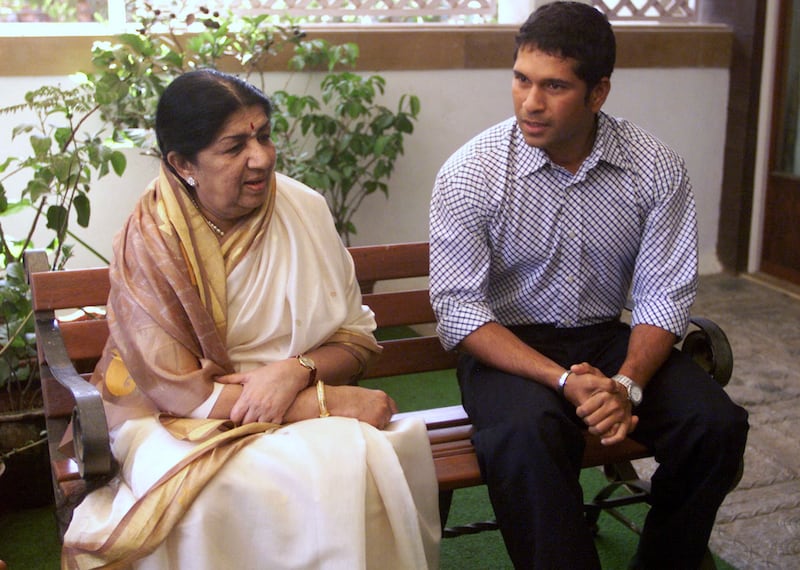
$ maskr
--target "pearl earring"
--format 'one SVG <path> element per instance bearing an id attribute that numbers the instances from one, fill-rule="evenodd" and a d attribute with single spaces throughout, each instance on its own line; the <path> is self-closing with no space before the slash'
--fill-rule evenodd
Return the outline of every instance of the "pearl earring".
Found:
<path id="1" fill-rule="evenodd" d="M 191 176 L 189 176 L 186 181 L 188 185 L 194 188 L 197 184 L 196 180 Z"/>

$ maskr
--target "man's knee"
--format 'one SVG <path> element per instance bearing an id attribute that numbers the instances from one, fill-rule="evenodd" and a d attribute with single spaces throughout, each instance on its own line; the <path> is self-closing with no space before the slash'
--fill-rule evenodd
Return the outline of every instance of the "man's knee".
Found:
<path id="1" fill-rule="evenodd" d="M 701 409 L 702 414 L 697 420 L 708 444 L 714 446 L 720 446 L 730 450 L 743 452 L 749 427 L 747 411 L 729 399 L 724 393 L 714 403 Z"/>
<path id="2" fill-rule="evenodd" d="M 571 464 L 580 465 L 585 442 L 581 429 L 569 416 L 566 412 L 556 408 L 546 409 L 539 408 L 527 410 L 514 407 L 509 410 L 490 425 L 480 428 L 473 437 L 475 447 L 485 459 L 502 457 L 504 462 L 516 463 L 518 468 L 524 468 L 522 464 L 530 463 L 529 468 L 567 461 Z"/>

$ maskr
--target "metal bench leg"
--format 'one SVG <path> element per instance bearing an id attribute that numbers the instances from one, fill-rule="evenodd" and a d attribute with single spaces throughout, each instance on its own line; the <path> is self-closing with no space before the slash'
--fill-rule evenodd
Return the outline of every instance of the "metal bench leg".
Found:
<path id="1" fill-rule="evenodd" d="M 650 482 L 640 479 L 633 466 L 630 462 L 604 465 L 604 473 L 610 482 L 597 493 L 592 500 L 584 504 L 586 520 L 595 536 L 599 531 L 598 520 L 601 512 L 605 511 L 628 528 L 640 535 L 641 530 L 637 524 L 617 510 L 620 507 L 649 501 L 650 495 Z M 612 496 L 619 488 L 625 488 L 629 493 L 621 496 Z"/>

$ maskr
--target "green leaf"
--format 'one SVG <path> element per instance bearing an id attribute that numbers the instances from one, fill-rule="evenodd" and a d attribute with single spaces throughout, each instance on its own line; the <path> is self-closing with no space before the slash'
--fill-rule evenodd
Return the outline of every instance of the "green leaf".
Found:
<path id="1" fill-rule="evenodd" d="M 390 127 L 394 122 L 395 118 L 393 114 L 387 110 L 379 115 L 373 122 L 373 130 L 377 132 L 381 132 L 385 130 Z"/>
<path id="2" fill-rule="evenodd" d="M 110 160 L 114 171 L 118 176 L 122 176 L 126 169 L 127 163 L 127 159 L 124 153 L 120 151 L 113 151 L 110 157 Z"/>
<path id="3" fill-rule="evenodd" d="M 50 149 L 52 144 L 51 138 L 45 136 L 37 135 L 31 135 L 30 139 L 30 143 L 36 157 L 40 159 L 46 156 Z"/>
<path id="4" fill-rule="evenodd" d="M 55 130 L 54 135 L 56 141 L 59 149 L 64 149 L 67 143 L 73 135 L 73 129 L 66 127 L 60 127 Z"/>
<path id="5" fill-rule="evenodd" d="M 124 33 L 117 36 L 117 39 L 124 44 L 132 48 L 136 52 L 140 54 L 148 53 L 148 46 L 144 37 L 138 34 Z"/>
<path id="6" fill-rule="evenodd" d="M 79 176 L 81 165 L 77 157 L 71 154 L 63 154 L 53 157 L 53 173 L 58 182 L 66 186 L 72 186 Z"/>
<path id="7" fill-rule="evenodd" d="M 87 195 L 80 191 L 75 197 L 73 203 L 77 216 L 77 221 L 80 226 L 86 228 L 89 224 L 91 206 L 90 205 L 90 201 Z"/>
<path id="8" fill-rule="evenodd" d="M 0 163 L 0 173 L 4 172 L 8 167 L 10 164 L 18 160 L 14 157 L 9 157 L 2 163 Z"/>
<path id="9" fill-rule="evenodd" d="M 31 202 L 38 202 L 39 199 L 50 192 L 50 185 L 39 178 L 35 178 L 29 181 L 24 192 L 26 194 L 30 197 Z"/>
<path id="10" fill-rule="evenodd" d="M 67 227 L 68 217 L 68 213 L 67 209 L 60 205 L 51 205 L 47 210 L 47 228 L 51 229 L 57 233 L 62 232 Z"/>
<path id="11" fill-rule="evenodd" d="M 396 117 L 395 126 L 399 132 L 408 134 L 413 133 L 414 126 L 405 114 L 402 114 Z"/>
<path id="12" fill-rule="evenodd" d="M 411 95 L 409 99 L 411 110 L 412 116 L 416 118 L 420 112 L 421 108 L 420 99 L 416 96 Z"/>
<path id="13" fill-rule="evenodd" d="M 387 144 L 391 141 L 391 137 L 383 135 L 377 138 L 374 145 L 373 150 L 374 154 L 379 156 L 384 154 L 385 149 Z"/>
<path id="14" fill-rule="evenodd" d="M 25 282 L 25 272 L 23 264 L 18 262 L 10 262 L 5 268 L 5 272 L 6 278 L 21 284 Z"/>
<path id="15" fill-rule="evenodd" d="M 17 202 L 8 203 L 7 207 L 0 214 L 0 215 L 5 216 L 12 216 L 24 211 L 31 207 L 31 201 L 27 199 L 23 199 Z"/>
<path id="16" fill-rule="evenodd" d="M 331 149 L 325 149 L 321 152 L 316 153 L 315 159 L 318 163 L 322 165 L 326 165 L 330 163 L 332 158 L 334 154 Z"/>

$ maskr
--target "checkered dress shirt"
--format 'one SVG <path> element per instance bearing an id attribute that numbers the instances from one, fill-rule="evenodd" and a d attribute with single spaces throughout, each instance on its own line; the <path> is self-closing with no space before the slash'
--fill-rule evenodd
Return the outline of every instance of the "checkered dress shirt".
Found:
<path id="1" fill-rule="evenodd" d="M 431 298 L 438 322 L 438 333 L 445 349 L 451 349 L 481 325 L 494 321 L 504 325 L 551 324 L 560 327 L 579 327 L 619 318 L 629 292 L 634 302 L 632 325 L 648 323 L 682 336 L 685 332 L 697 285 L 697 237 L 695 203 L 683 160 L 664 144 L 631 123 L 600 113 L 594 148 L 575 175 L 551 162 L 544 151 L 527 145 L 513 118 L 486 130 L 455 153 L 441 168 L 434 186 L 430 212 Z"/>

